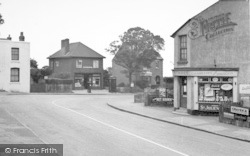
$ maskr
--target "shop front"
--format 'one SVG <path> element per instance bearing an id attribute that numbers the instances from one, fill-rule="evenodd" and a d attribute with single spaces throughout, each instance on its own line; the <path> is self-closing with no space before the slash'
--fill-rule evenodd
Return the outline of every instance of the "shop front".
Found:
<path id="1" fill-rule="evenodd" d="M 175 110 L 182 108 L 186 109 L 189 114 L 193 114 L 199 112 L 219 112 L 219 104 L 222 102 L 229 102 L 227 101 L 237 102 L 238 100 L 237 78 L 238 74 L 238 68 L 176 68 L 173 70 L 174 80 L 174 106 Z"/>
<path id="2" fill-rule="evenodd" d="M 90 85 L 92 89 L 100 89 L 101 87 L 101 74 L 97 73 L 94 74 L 90 73 L 75 73 L 74 78 L 74 89 L 78 90 L 87 89 L 88 89 L 89 84 Z"/>

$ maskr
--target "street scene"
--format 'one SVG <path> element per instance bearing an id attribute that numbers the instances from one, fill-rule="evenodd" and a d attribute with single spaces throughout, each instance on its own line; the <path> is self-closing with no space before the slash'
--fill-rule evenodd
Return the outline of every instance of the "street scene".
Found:
<path id="1" fill-rule="evenodd" d="M 29 0 L 0 0 L 0 156 L 31 156 L 35 155 L 44 156 L 115 156 L 119 155 L 130 156 L 160 155 L 169 156 L 245 156 L 250 155 L 250 33 L 250 0 L 208 0 L 204 1 L 194 0 L 190 1 L 180 0 L 173 1 L 159 0 L 56 0 L 33 1 Z"/>
<path id="2" fill-rule="evenodd" d="M 129 104 L 137 105 L 138 109 L 144 109 L 143 107 L 133 103 L 133 95 L 112 95 L 108 94 L 106 95 L 33 95 L 13 95 L 1 96 L 1 139 L 0 143 L 9 144 L 17 143 L 38 144 L 63 144 L 64 150 L 64 155 L 178 155 L 223 155 L 227 156 L 232 155 L 247 155 L 250 151 L 249 146 L 250 136 L 247 137 L 248 141 L 239 140 L 222 136 L 170 123 L 163 122 L 118 110 L 107 105 L 107 103 L 118 108 L 126 109 L 116 104 L 121 102 Z M 207 127 L 207 130 L 212 132 L 219 131 L 227 133 L 227 129 L 232 128 L 230 134 L 238 131 L 232 127 L 219 127 L 208 122 L 204 119 L 193 119 L 193 126 Z M 175 119 L 174 123 L 178 123 L 178 119 L 185 117 L 179 115 L 173 116 L 171 110 L 162 115 L 154 118 L 170 118 Z M 136 111 L 135 105 L 133 109 L 127 110 L 139 113 L 152 111 L 150 115 L 157 112 L 160 107 L 149 108 L 149 110 Z M 239 135 L 244 135 L 244 130 L 238 130 Z M 215 119 L 214 123 L 218 122 Z"/>

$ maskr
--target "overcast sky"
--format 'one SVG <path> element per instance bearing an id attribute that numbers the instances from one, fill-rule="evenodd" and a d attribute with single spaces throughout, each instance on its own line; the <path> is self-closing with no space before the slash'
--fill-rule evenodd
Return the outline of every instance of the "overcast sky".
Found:
<path id="1" fill-rule="evenodd" d="M 173 38 L 170 37 L 177 29 L 189 19 L 213 4 L 219 0 L 0 0 L 0 12 L 5 20 L 4 24 L 0 26 L 0 38 L 5 38 L 10 34 L 13 41 L 18 41 L 19 33 L 24 31 L 25 40 L 31 44 L 31 52 L 30 57 L 36 59 L 40 68 L 45 65 L 49 65 L 47 57 L 60 49 L 62 39 L 69 38 L 71 42 L 81 42 L 107 58 L 104 61 L 104 69 L 111 66 L 111 61 L 113 56 L 105 51 L 111 42 L 118 39 L 118 36 L 122 34 L 130 28 L 138 26 L 149 30 L 156 35 L 160 35 L 165 41 L 165 50 L 160 53 L 164 59 L 164 76 L 172 76 L 174 47 Z"/>

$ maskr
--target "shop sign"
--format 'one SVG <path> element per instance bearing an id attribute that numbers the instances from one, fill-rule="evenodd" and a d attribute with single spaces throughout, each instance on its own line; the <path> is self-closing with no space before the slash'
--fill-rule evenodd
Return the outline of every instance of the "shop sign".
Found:
<path id="1" fill-rule="evenodd" d="M 222 86 L 221 84 L 221 89 L 224 90 L 230 90 L 234 87 L 230 84 L 223 84 Z"/>
<path id="2" fill-rule="evenodd" d="M 232 106 L 231 107 L 231 112 L 237 114 L 245 115 L 249 116 L 249 109 L 240 107 Z"/>
<path id="3" fill-rule="evenodd" d="M 188 35 L 191 39 L 195 39 L 199 37 L 205 37 L 206 40 L 212 39 L 225 34 L 230 33 L 234 31 L 234 26 L 238 25 L 232 21 L 230 17 L 231 13 L 229 12 L 227 13 L 220 14 L 218 15 L 207 19 L 203 19 L 202 17 L 194 19 L 192 19 L 189 25 L 191 29 L 188 34 Z"/>
<path id="4" fill-rule="evenodd" d="M 246 121 L 247 120 L 247 116 L 239 115 L 240 114 L 235 114 L 234 118 L 240 120 Z"/>
<path id="5" fill-rule="evenodd" d="M 211 76 L 209 77 L 214 76 L 225 76 L 232 77 L 237 76 L 238 72 L 236 71 L 173 71 L 173 75 L 176 76 Z"/>
<path id="6" fill-rule="evenodd" d="M 202 111 L 214 112 L 218 112 L 219 110 L 219 105 L 217 104 L 212 104 L 200 103 L 199 106 L 199 110 Z"/>
<path id="7" fill-rule="evenodd" d="M 153 98 L 152 101 L 153 102 L 166 102 L 173 101 L 173 98 L 167 98 L 155 97 L 157 98 Z"/>
<path id="8" fill-rule="evenodd" d="M 223 115 L 225 118 L 234 119 L 234 114 L 226 112 L 223 112 Z"/>
<path id="9" fill-rule="evenodd" d="M 250 84 L 240 84 L 239 87 L 239 93 L 242 94 L 250 94 Z"/>

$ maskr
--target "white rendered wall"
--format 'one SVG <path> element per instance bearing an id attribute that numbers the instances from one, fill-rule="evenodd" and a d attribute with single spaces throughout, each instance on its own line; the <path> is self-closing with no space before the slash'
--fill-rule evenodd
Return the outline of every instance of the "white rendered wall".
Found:
<path id="1" fill-rule="evenodd" d="M 0 90 L 4 90 L 10 92 L 30 92 L 30 44 L 27 42 L 16 42 L 8 40 L 0 40 Z M 19 82 L 10 82 L 10 72 L 11 68 L 19 68 Z M 11 48 L 19 48 L 19 60 L 11 60 Z"/>

